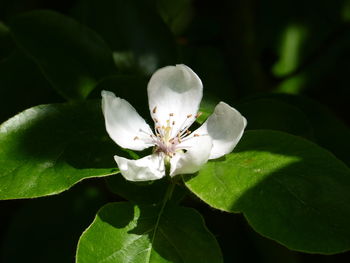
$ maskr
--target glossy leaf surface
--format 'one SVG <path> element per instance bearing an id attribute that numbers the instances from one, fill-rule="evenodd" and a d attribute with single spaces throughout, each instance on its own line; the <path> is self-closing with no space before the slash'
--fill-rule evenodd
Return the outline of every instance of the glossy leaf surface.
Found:
<path id="1" fill-rule="evenodd" d="M 0 199 L 27 198 L 49 195 L 59 193 L 69 188 L 74 184 L 85 178 L 92 177 L 105 176 L 118 172 L 112 156 L 118 149 L 112 141 L 108 138 L 104 128 L 104 124 L 99 102 L 87 102 L 83 103 L 43 105 L 30 108 L 8 120 L 0 126 Z"/>
<path id="2" fill-rule="evenodd" d="M 185 177 L 186 185 L 205 202 L 216 208 L 230 212 L 243 212 L 251 226 L 259 233 L 277 241 L 291 249 L 308 252 L 329 254 L 350 250 L 350 228 L 348 223 L 350 219 L 350 191 L 350 170 L 346 165 L 334 157 L 331 153 L 308 141 L 282 132 L 259 130 L 261 131 L 247 131 L 239 144 L 233 152 L 225 157 L 208 163 L 195 175 Z"/>
<path id="3" fill-rule="evenodd" d="M 220 250 L 214 237 L 209 233 L 204 224 L 202 217 L 193 209 L 170 205 L 165 207 L 163 213 L 160 213 L 160 206 L 137 206 L 130 203 L 110 203 L 103 207 L 98 213 L 94 221 L 81 237 L 78 245 L 77 256 L 77 263 L 101 262 L 110 263 L 128 262 L 139 263 L 176 263 L 180 262 L 185 263 L 201 262 L 216 263 L 222 262 Z"/>

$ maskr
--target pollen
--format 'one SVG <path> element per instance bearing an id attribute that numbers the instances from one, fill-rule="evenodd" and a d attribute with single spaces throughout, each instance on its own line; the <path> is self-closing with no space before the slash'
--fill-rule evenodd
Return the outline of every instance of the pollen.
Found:
<path id="1" fill-rule="evenodd" d="M 187 118 L 180 118 L 183 120 L 181 125 L 179 127 L 175 126 L 175 113 L 171 112 L 167 114 L 169 116 L 167 120 L 158 120 L 157 118 L 153 117 L 155 124 L 155 136 L 151 137 L 153 142 L 155 146 L 155 152 L 162 153 L 170 158 L 174 157 L 176 151 L 182 151 L 184 146 L 180 145 L 185 141 L 191 140 L 194 136 L 195 137 L 201 136 L 198 134 L 194 134 L 191 137 L 192 131 L 189 130 L 189 126 L 191 125 L 195 118 L 199 117 L 202 114 L 199 112 L 196 114 L 188 114 L 184 116 Z M 157 107 L 153 107 L 152 113 L 157 113 Z"/>
<path id="2" fill-rule="evenodd" d="M 195 116 L 196 119 L 200 117 L 202 114 L 202 112 L 198 112 Z"/>

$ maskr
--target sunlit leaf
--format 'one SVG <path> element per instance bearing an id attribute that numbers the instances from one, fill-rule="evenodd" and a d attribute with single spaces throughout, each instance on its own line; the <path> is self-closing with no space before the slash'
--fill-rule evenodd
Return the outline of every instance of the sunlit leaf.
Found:
<path id="1" fill-rule="evenodd" d="M 283 94 L 266 94 L 258 96 L 258 99 L 269 99 L 278 100 L 300 110 L 306 116 L 312 127 L 312 134 L 315 142 L 321 146 L 329 150 L 350 167 L 350 157 L 349 153 L 350 143 L 349 136 L 350 138 L 350 129 L 326 107 L 315 101 L 305 97 Z M 254 103 L 254 98 L 250 103 Z M 286 119 L 290 118 L 288 115 Z"/>
<path id="2" fill-rule="evenodd" d="M 56 194 L 67 189 L 84 178 L 106 176 L 117 172 L 113 157 L 118 148 L 108 137 L 105 130 L 99 102 L 87 102 L 85 103 L 41 105 L 31 108 L 11 118 L 0 126 L 0 199 L 7 199 L 35 197 Z"/>
<path id="3" fill-rule="evenodd" d="M 202 217 L 193 209 L 170 205 L 165 207 L 163 213 L 160 213 L 160 207 L 156 206 L 137 206 L 130 203 L 110 203 L 102 208 L 98 213 L 94 221 L 81 237 L 78 245 L 77 254 L 77 263 L 93 263 L 97 262 L 116 263 L 123 262 L 146 263 L 192 263 L 196 262 L 209 263 L 217 263 L 222 262 L 222 259 L 219 247 L 215 239 L 205 226 Z"/>
<path id="4" fill-rule="evenodd" d="M 350 250 L 350 227 L 348 223 L 350 219 L 350 191 L 350 169 L 337 159 L 331 153 L 308 141 L 282 132 L 261 130 L 246 132 L 234 152 L 221 159 L 209 162 L 195 175 L 185 177 L 186 184 L 190 190 L 211 206 L 228 212 L 243 212 L 249 223 L 256 231 L 292 249 L 306 252 L 330 254 Z"/>

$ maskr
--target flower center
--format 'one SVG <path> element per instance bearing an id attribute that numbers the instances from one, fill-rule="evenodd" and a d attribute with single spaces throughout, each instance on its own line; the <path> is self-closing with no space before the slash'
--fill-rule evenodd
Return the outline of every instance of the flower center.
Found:
<path id="1" fill-rule="evenodd" d="M 156 117 L 157 107 L 152 110 L 152 118 L 155 124 L 154 133 L 148 133 L 142 130 L 140 131 L 147 135 L 147 140 L 152 140 L 149 142 L 155 145 L 154 151 L 158 153 L 163 153 L 167 157 L 171 158 L 176 155 L 177 152 L 182 152 L 189 147 L 182 143 L 196 137 L 201 136 L 198 134 L 194 134 L 188 129 L 191 125 L 202 113 L 198 113 L 194 115 L 190 114 L 183 117 L 184 121 L 180 126 L 176 126 L 175 118 L 174 113 L 169 113 L 166 122 L 161 124 Z M 138 137 L 135 137 L 134 140 L 139 139 Z"/>
<path id="2" fill-rule="evenodd" d="M 162 152 L 170 158 L 176 155 L 176 152 L 183 152 L 187 147 L 181 143 L 199 135 L 195 134 L 191 135 L 191 131 L 188 129 L 193 122 L 202 114 L 200 113 L 194 115 L 190 114 L 186 115 L 182 124 L 177 128 L 175 126 L 174 113 L 169 113 L 169 117 L 166 121 L 166 126 L 162 125 L 158 125 L 158 122 L 157 118 L 153 117 L 155 124 L 155 133 L 157 138 L 155 142 L 156 146 L 155 151 L 158 152 Z M 157 111 L 157 107 L 155 107 L 152 112 L 154 116 Z M 177 129 L 176 132 L 174 129 Z"/>

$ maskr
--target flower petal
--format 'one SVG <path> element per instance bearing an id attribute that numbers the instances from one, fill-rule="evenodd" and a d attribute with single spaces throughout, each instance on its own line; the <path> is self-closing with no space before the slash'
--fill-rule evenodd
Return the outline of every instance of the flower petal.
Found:
<path id="1" fill-rule="evenodd" d="M 193 132 L 199 134 L 208 134 L 213 141 L 213 147 L 212 147 L 209 159 L 215 159 L 220 157 L 232 151 L 242 137 L 245 128 L 247 124 L 246 120 L 238 111 L 227 104 L 221 101 L 216 107 L 212 115 L 210 115 L 206 121 L 200 128 Z"/>
<path id="2" fill-rule="evenodd" d="M 189 126 L 194 122 L 202 96 L 203 89 L 201 80 L 199 78 L 190 68 L 184 65 L 178 65 L 174 66 L 168 66 L 160 69 L 153 74 L 148 84 L 148 90 L 149 106 L 153 119 L 158 119 L 160 126 L 167 126 L 167 119 L 173 127 L 171 137 L 175 136 L 181 127 Z"/>
<path id="3" fill-rule="evenodd" d="M 185 142 L 181 143 L 182 144 L 178 145 L 188 150 L 183 153 L 178 153 L 173 157 L 171 158 L 170 163 L 171 167 L 170 168 L 170 175 L 174 176 L 178 174 L 188 174 L 197 172 L 201 167 L 203 165 L 207 162 L 210 155 L 211 149 L 213 144 L 211 138 L 205 135 L 204 136 L 192 137 Z"/>
<path id="4" fill-rule="evenodd" d="M 149 136 L 144 133 L 139 131 L 142 130 L 146 132 L 146 133 L 153 134 L 149 126 L 145 121 L 136 111 L 133 106 L 129 104 L 126 100 L 116 97 L 114 93 L 107 91 L 102 91 L 102 108 L 105 120 L 106 129 L 110 137 L 119 145 L 124 148 L 135 150 L 142 150 L 147 148 L 153 145 L 151 140 Z"/>
<path id="5" fill-rule="evenodd" d="M 119 169 L 126 180 L 133 181 L 141 181 L 156 180 L 161 178 L 165 176 L 165 169 L 163 157 L 159 154 L 152 154 L 137 160 L 132 160 L 117 156 L 114 156 L 116 162 L 117 162 Z"/>

